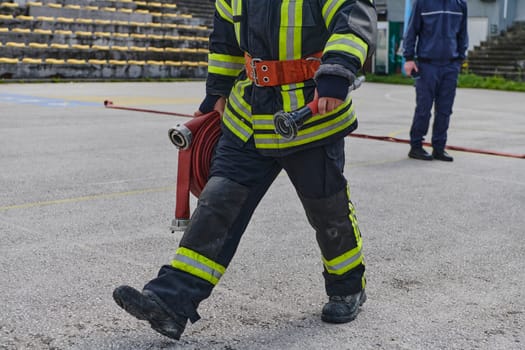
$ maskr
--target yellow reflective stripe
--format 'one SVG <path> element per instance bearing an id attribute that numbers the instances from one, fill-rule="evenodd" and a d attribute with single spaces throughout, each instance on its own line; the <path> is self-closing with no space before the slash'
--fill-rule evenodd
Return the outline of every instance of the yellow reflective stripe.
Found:
<path id="1" fill-rule="evenodd" d="M 289 112 L 297 109 L 301 106 L 305 106 L 305 100 L 303 88 L 305 83 L 301 82 L 301 83 L 292 84 L 288 85 L 283 85 L 281 88 L 281 93 L 283 101 L 283 110 Z"/>
<path id="2" fill-rule="evenodd" d="M 302 12 L 303 5 L 303 1 L 295 1 L 295 7 L 293 11 L 295 16 L 293 29 L 294 27 L 293 39 L 292 43 L 293 47 L 293 55 L 292 59 L 298 59 L 302 58 L 302 20 L 303 10 Z"/>
<path id="3" fill-rule="evenodd" d="M 340 51 L 345 52 L 357 57 L 360 61 L 362 66 L 364 62 L 367 54 L 368 47 L 367 43 L 355 35 L 353 34 L 333 34 L 329 39 L 326 45 L 323 53 L 325 54 L 330 51 Z"/>
<path id="4" fill-rule="evenodd" d="M 244 142 L 248 140 L 250 136 L 244 133 L 241 127 L 240 128 L 241 123 L 238 122 L 237 118 L 234 116 L 227 114 L 228 110 L 226 109 L 223 116 L 223 122 L 228 129 L 235 135 Z"/>
<path id="5" fill-rule="evenodd" d="M 279 60 L 285 60 L 300 59 L 302 55 L 302 48 L 301 44 L 302 28 L 303 0 L 283 0 L 281 7 L 281 17 L 279 37 Z"/>
<path id="6" fill-rule="evenodd" d="M 328 260 L 323 257 L 323 262 L 328 272 L 328 273 L 341 275 L 351 270 L 360 264 L 364 264 L 364 258 L 361 250 L 362 246 L 362 240 L 356 217 L 355 208 L 350 199 L 350 188 L 347 184 L 347 194 L 349 209 L 349 218 L 352 224 L 354 234 L 357 245 L 357 247 L 331 260 Z M 364 289 L 366 282 L 364 275 L 361 282 Z"/>
<path id="7" fill-rule="evenodd" d="M 172 267 L 176 268 L 205 280 L 215 285 L 217 284 L 227 268 L 190 249 L 182 247 L 178 247 L 175 257 L 171 263 Z"/>
<path id="8" fill-rule="evenodd" d="M 279 37 L 279 60 L 285 60 L 300 59 L 302 56 L 302 30 L 303 0 L 298 0 L 294 1 L 288 0 L 283 0 L 281 7 L 281 17 Z M 286 111 L 294 110 L 305 104 L 304 94 L 301 88 L 305 86 L 302 82 L 297 84 L 283 85 L 281 92 L 283 103 L 283 109 Z"/>
<path id="9" fill-rule="evenodd" d="M 243 121 L 237 118 L 233 111 L 251 121 L 251 107 L 243 98 L 245 89 L 252 84 L 252 80 L 246 79 L 237 83 L 231 93 L 223 115 L 222 121 L 228 128 L 232 132 L 243 141 L 247 141 L 253 133 L 250 127 L 246 125 Z"/>
<path id="10" fill-rule="evenodd" d="M 343 130 L 351 125 L 357 118 L 352 104 L 349 108 L 350 99 L 330 113 L 323 116 L 326 117 L 338 113 L 342 115 L 310 128 L 306 129 L 300 130 L 296 138 L 290 141 L 284 140 L 279 134 L 261 134 L 255 133 L 254 136 L 258 148 L 263 149 L 283 149 L 302 145 L 325 138 Z M 259 116 L 253 116 L 254 120 Z M 349 110 L 342 111 L 346 108 Z"/>
<path id="11" fill-rule="evenodd" d="M 257 114 L 252 117 L 253 121 L 253 126 L 254 130 L 274 130 L 274 124 L 273 120 L 274 116 L 271 114 Z"/>
<path id="12" fill-rule="evenodd" d="M 241 16 L 242 14 L 242 0 L 232 0 L 232 10 L 233 16 Z M 240 21 L 238 21 L 234 23 L 234 28 L 237 41 L 240 46 Z"/>
<path id="13" fill-rule="evenodd" d="M 354 230 L 356 241 L 361 239 L 361 236 L 358 223 L 357 220 L 355 208 L 350 200 L 350 189 L 348 185 L 347 186 L 347 195 L 349 199 L 349 209 L 350 213 L 349 216 Z"/>
<path id="14" fill-rule="evenodd" d="M 215 3 L 215 7 L 221 18 L 231 23 L 233 23 L 233 18 L 232 9 L 226 0 L 217 0 Z"/>
<path id="15" fill-rule="evenodd" d="M 286 0 L 282 2 L 281 11 L 281 18 L 279 38 L 279 59 L 282 60 L 302 59 L 302 30 L 303 0 L 298 0 L 294 1 Z M 305 104 L 304 99 L 304 94 L 301 88 L 305 86 L 303 83 L 284 85 L 281 92 L 283 103 L 283 110 L 288 111 L 294 110 Z"/>
<path id="16" fill-rule="evenodd" d="M 327 1 L 323 6 L 322 10 L 322 14 L 325 22 L 326 27 L 328 28 L 335 14 L 340 7 L 344 2 L 344 0 L 330 0 L 332 1 Z"/>
<path id="17" fill-rule="evenodd" d="M 249 120 L 251 119 L 251 105 L 246 102 L 243 97 L 245 90 L 247 86 L 251 85 L 252 82 L 248 79 L 238 83 L 232 91 L 230 96 L 229 101 L 234 110 L 239 114 Z"/>
<path id="18" fill-rule="evenodd" d="M 275 134 L 261 134 L 255 133 L 254 135 L 255 141 L 256 139 L 257 148 L 262 149 L 284 149 L 307 144 L 312 142 L 317 141 L 330 136 L 339 132 L 350 126 L 355 119 L 349 121 L 345 121 L 336 127 L 331 126 L 323 128 L 322 132 L 312 135 L 306 135 L 306 137 L 301 138 L 297 138 L 292 141 L 284 141 L 279 135 Z"/>
<path id="19" fill-rule="evenodd" d="M 254 133 L 254 139 L 256 140 L 257 148 L 262 149 L 283 149 L 298 146 L 304 145 L 312 142 L 320 140 L 343 130 L 351 125 L 354 119 L 351 121 L 345 121 L 335 128 L 331 125 L 327 128 L 323 128 L 325 132 L 316 134 L 312 136 L 310 135 L 305 135 L 308 137 L 301 138 L 297 138 L 292 141 L 284 141 L 281 137 L 276 134 L 260 134 Z"/>
<path id="20" fill-rule="evenodd" d="M 332 274 L 341 275 L 353 269 L 363 262 L 363 256 L 361 251 L 362 245 L 362 241 L 360 238 L 357 242 L 357 247 L 331 260 L 328 260 L 323 257 L 322 258 L 325 267 L 328 273 Z"/>
<path id="21" fill-rule="evenodd" d="M 213 53 L 208 54 L 208 72 L 211 73 L 220 74 L 230 76 L 237 76 L 244 67 L 244 56 L 236 56 L 221 54 Z"/>

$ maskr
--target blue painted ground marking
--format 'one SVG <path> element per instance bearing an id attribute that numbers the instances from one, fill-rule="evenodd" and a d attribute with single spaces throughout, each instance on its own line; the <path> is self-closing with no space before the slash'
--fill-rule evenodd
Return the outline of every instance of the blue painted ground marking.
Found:
<path id="1" fill-rule="evenodd" d="M 44 107 L 65 107 L 88 106 L 92 106 L 101 105 L 101 103 L 85 101 L 80 101 L 68 100 L 52 98 L 43 97 L 28 95 L 16 94 L 0 93 L 0 102 L 9 102 L 19 104 L 29 104 L 36 105 Z"/>

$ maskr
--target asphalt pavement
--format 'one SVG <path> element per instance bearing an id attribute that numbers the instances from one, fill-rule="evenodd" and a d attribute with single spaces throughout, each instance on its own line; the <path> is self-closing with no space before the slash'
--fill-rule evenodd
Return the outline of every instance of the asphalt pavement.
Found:
<path id="1" fill-rule="evenodd" d="M 171 341 L 125 313 L 111 300 L 112 289 L 124 283 L 141 289 L 173 255 L 182 233 L 169 230 L 175 206 L 177 151 L 168 138 L 168 129 L 188 119 L 181 117 L 103 108 L 104 99 L 117 105 L 190 114 L 196 109 L 204 93 L 204 82 L 177 82 L 169 83 L 108 83 L 0 84 L 0 349 L 222 349 L 226 350 L 313 349 L 489 349 L 514 350 L 525 349 L 525 158 L 450 150 L 455 162 L 409 160 L 407 144 L 348 137 L 346 144 L 347 161 L 345 168 L 364 241 L 369 298 L 355 322 L 340 325 L 324 324 L 319 317 L 325 298 L 319 249 L 291 183 L 282 172 L 257 209 L 233 261 L 210 298 L 200 305 L 201 320 L 188 326 L 180 342 Z M 513 155 L 525 155 L 525 94 L 459 88 L 449 133 L 449 145 Z M 414 106 L 414 87 L 366 83 L 353 94 L 359 121 L 357 133 L 407 139 Z"/>

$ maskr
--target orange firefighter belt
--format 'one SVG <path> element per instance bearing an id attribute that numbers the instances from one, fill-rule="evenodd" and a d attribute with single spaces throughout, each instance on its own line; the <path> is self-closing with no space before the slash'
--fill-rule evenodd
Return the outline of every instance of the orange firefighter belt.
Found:
<path id="1" fill-rule="evenodd" d="M 248 78 L 254 82 L 256 86 L 274 86 L 290 84 L 302 82 L 313 78 L 315 73 L 320 65 L 321 61 L 322 51 L 305 58 L 294 60 L 263 60 L 259 58 L 252 58 L 249 54 L 245 53 L 245 65 Z"/>

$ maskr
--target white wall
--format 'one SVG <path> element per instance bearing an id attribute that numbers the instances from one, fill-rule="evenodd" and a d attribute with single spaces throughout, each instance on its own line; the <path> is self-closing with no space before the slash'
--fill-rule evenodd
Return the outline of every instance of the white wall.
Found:
<path id="1" fill-rule="evenodd" d="M 469 17 L 468 20 L 469 47 L 468 50 L 472 50 L 476 46 L 480 44 L 480 42 L 487 40 L 488 36 L 488 17 Z"/>
<path id="2" fill-rule="evenodd" d="M 525 1 L 523 0 L 518 0 L 516 4 L 516 16 L 515 20 L 518 21 L 525 21 Z"/>

